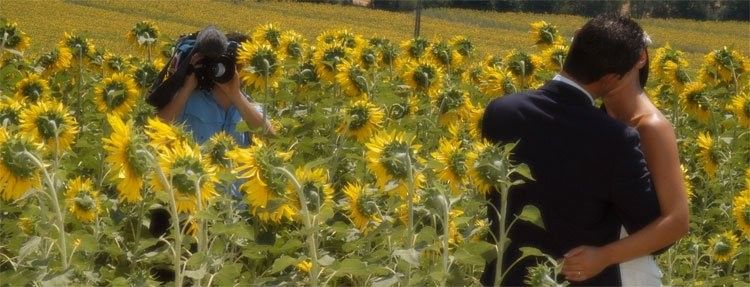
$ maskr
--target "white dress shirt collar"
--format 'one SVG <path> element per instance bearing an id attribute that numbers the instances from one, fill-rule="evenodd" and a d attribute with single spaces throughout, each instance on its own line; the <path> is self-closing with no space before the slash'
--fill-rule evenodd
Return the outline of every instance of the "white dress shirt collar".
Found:
<path id="1" fill-rule="evenodd" d="M 572 80 L 562 75 L 558 74 L 556 74 L 552 80 L 562 82 L 574 87 L 584 93 L 590 100 L 592 105 L 594 104 L 594 99 L 591 94 L 582 87 L 579 84 Z"/>

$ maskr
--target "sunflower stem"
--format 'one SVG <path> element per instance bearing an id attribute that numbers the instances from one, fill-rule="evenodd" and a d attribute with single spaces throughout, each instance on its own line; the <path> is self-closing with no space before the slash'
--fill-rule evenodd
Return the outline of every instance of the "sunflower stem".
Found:
<path id="1" fill-rule="evenodd" d="M 312 264 L 312 267 L 310 273 L 311 286 L 316 287 L 318 286 L 319 266 L 317 251 L 316 235 L 315 228 L 315 218 L 309 211 L 307 207 L 307 200 L 301 185 L 294 175 L 285 168 L 281 167 L 273 167 L 280 171 L 288 177 L 292 182 L 296 190 L 300 200 L 300 204 L 304 217 L 304 223 L 307 230 L 307 239 L 309 256 Z"/>
<path id="2" fill-rule="evenodd" d="M 450 212 L 451 206 L 450 199 L 444 194 L 443 199 L 444 208 L 442 217 L 443 233 L 443 249 L 442 260 L 443 276 L 441 282 L 441 286 L 446 286 L 446 282 L 449 275 L 449 238 L 450 234 L 449 230 Z"/>
<path id="3" fill-rule="evenodd" d="M 495 271 L 494 286 L 501 286 L 502 281 L 503 277 L 503 257 L 505 249 L 505 243 L 507 235 L 506 232 L 505 220 L 507 211 L 507 205 L 508 189 L 505 184 L 501 184 L 500 187 L 501 202 L 500 203 L 500 215 L 498 221 L 499 231 L 498 229 L 499 234 L 497 234 L 498 241 L 496 250 L 497 254 L 496 261 Z"/>
<path id="4" fill-rule="evenodd" d="M 36 156 L 27 151 L 23 151 L 22 154 L 26 156 L 34 162 L 43 173 L 49 187 L 48 191 L 52 198 L 53 207 L 57 217 L 57 225 L 59 234 L 60 242 L 58 245 L 60 249 L 62 262 L 64 270 L 68 269 L 69 265 L 67 253 L 66 236 L 64 226 L 64 214 L 61 208 L 54 183 L 54 182 L 44 165 Z"/>
<path id="5" fill-rule="evenodd" d="M 150 159 L 156 170 L 159 180 L 164 187 L 169 196 L 168 198 L 172 215 L 172 226 L 174 235 L 175 243 L 172 248 L 173 256 L 173 266 L 175 274 L 175 286 L 179 287 L 183 285 L 183 274 L 181 266 L 182 240 L 182 234 L 179 225 L 179 221 L 175 196 L 174 191 L 169 181 L 156 160 L 156 159 L 150 152 L 146 151 L 143 153 Z"/>

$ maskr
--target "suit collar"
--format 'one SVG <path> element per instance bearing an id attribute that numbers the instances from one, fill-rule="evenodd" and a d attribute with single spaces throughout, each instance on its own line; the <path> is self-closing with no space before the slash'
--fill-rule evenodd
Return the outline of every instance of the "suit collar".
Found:
<path id="1" fill-rule="evenodd" d="M 564 82 L 555 80 L 551 80 L 546 83 L 540 89 L 548 92 L 547 94 L 559 101 L 578 105 L 582 105 L 593 106 L 592 99 L 591 97 L 578 88 Z"/>

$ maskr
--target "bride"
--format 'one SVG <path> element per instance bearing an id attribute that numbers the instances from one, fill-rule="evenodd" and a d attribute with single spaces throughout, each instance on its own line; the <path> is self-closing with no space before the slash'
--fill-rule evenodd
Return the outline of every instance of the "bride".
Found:
<path id="1" fill-rule="evenodd" d="M 579 246 L 565 254 L 563 273 L 569 281 L 583 283 L 600 272 L 606 267 L 612 264 L 620 264 L 622 286 L 661 286 L 661 272 L 651 254 L 677 241 L 688 232 L 689 214 L 687 199 L 677 148 L 675 132 L 671 124 L 653 104 L 643 90 L 648 76 L 648 53 L 645 47 L 635 68 L 625 75 L 621 85 L 602 98 L 608 115 L 636 129 L 640 135 L 641 146 L 660 205 L 661 216 L 639 231 L 629 235 L 622 228 L 620 240 L 601 247 L 587 246 Z M 650 39 L 646 36 L 643 41 L 650 45 Z"/>

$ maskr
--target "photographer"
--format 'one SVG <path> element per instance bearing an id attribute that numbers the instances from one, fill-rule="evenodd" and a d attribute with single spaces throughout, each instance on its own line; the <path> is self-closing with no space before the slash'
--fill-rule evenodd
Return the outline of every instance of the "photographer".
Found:
<path id="1" fill-rule="evenodd" d="M 165 121 L 183 123 L 187 130 L 191 131 L 196 141 L 201 144 L 205 142 L 216 133 L 223 131 L 234 137 L 240 146 L 246 146 L 250 144 L 249 134 L 236 132 L 236 125 L 243 119 L 251 129 L 261 129 L 268 135 L 275 134 L 268 121 L 265 121 L 260 106 L 252 102 L 240 90 L 241 83 L 237 71 L 243 68 L 236 64 L 236 51 L 239 43 L 246 39 L 240 34 L 233 34 L 233 41 L 228 41 L 227 37 L 214 27 L 210 26 L 200 31 L 194 40 L 181 41 L 176 48 L 175 56 L 166 69 L 174 71 L 152 92 L 147 101 L 157 108 L 158 116 Z"/>

